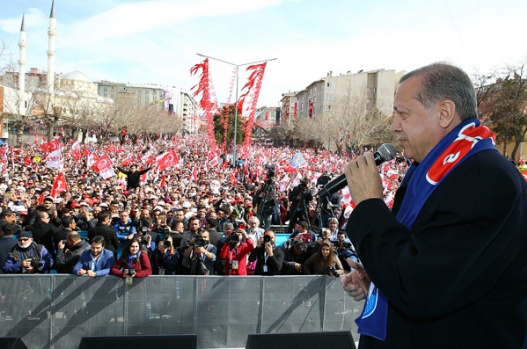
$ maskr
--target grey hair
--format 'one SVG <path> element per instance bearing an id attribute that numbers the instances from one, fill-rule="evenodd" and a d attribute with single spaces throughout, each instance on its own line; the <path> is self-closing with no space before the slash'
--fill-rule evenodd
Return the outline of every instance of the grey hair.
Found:
<path id="1" fill-rule="evenodd" d="M 400 79 L 400 83 L 414 76 L 422 76 L 422 85 L 420 90 L 415 97 L 418 100 L 429 110 L 438 102 L 443 99 L 448 99 L 453 101 L 456 108 L 456 111 L 461 120 L 466 120 L 472 118 L 477 118 L 477 104 L 475 90 L 472 82 L 466 72 L 459 68 L 445 63 L 434 63 L 409 72 Z"/>

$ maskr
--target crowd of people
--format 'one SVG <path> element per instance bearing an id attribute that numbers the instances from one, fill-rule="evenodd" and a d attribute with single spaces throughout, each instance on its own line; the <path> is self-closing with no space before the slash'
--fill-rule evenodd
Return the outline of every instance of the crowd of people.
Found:
<path id="1" fill-rule="evenodd" d="M 235 162 L 225 155 L 214 158 L 200 146 L 207 140 L 201 135 L 188 135 L 178 139 L 159 136 L 157 140 L 139 139 L 133 144 L 130 139 L 101 141 L 97 144 L 80 145 L 72 140 L 56 138 L 61 157 L 59 166 L 46 155 L 46 142 L 38 139 L 21 147 L 4 147 L 0 185 L 1 215 L 0 266 L 3 273 L 69 273 L 92 276 L 144 277 L 153 274 L 231 275 L 320 274 L 339 275 L 349 268 L 344 259 L 355 253 L 343 230 L 354 203 L 345 191 L 334 194 L 321 203 L 315 195 L 353 155 L 338 156 L 325 150 L 280 148 L 267 145 L 255 145 Z M 386 182 L 386 197 L 388 203 L 408 164 L 400 159 L 386 163 L 381 169 Z M 112 161 L 115 174 L 106 178 L 89 163 L 94 153 L 97 158 L 107 155 Z M 158 157 L 169 149 L 175 150 L 178 162 L 159 171 Z M 275 243 L 275 232 L 270 227 L 280 227 L 278 232 L 290 234 L 290 240 L 277 247 Z M 54 189 L 60 174 L 66 183 L 61 190 Z M 302 154 L 303 163 L 292 162 L 298 153 Z"/>

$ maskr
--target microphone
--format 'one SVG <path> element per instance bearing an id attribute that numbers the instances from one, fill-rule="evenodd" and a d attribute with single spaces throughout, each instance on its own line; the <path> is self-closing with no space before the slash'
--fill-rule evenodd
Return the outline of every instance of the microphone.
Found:
<path id="1" fill-rule="evenodd" d="M 342 189 L 347 186 L 347 180 L 345 174 L 342 174 L 330 182 L 321 190 L 317 193 L 318 199 L 323 199 L 328 196 Z M 380 146 L 378 150 L 374 154 L 375 162 L 377 166 L 386 161 L 389 161 L 395 158 L 396 154 L 396 149 L 394 145 L 390 143 L 385 143 Z"/>

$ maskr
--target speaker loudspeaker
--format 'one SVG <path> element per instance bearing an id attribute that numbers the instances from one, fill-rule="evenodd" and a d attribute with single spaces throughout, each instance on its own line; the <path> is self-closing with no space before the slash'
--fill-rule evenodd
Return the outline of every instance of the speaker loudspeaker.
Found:
<path id="1" fill-rule="evenodd" d="M 27 347 L 19 337 L 0 337 L 0 349 L 28 349 Z"/>
<path id="2" fill-rule="evenodd" d="M 267 349 L 271 348 L 276 349 L 318 349 L 322 348 L 341 349 L 356 349 L 355 344 L 350 331 L 335 331 L 331 332 L 294 333 L 281 334 L 283 333 L 271 334 L 250 334 L 247 339 L 246 345 L 245 349 Z"/>
<path id="3" fill-rule="evenodd" d="M 91 348 L 104 349 L 130 349 L 159 348 L 197 349 L 197 335 L 193 334 L 183 334 L 181 335 L 145 335 L 123 336 L 93 337 L 83 337 L 80 344 L 79 349 L 87 349 Z"/>

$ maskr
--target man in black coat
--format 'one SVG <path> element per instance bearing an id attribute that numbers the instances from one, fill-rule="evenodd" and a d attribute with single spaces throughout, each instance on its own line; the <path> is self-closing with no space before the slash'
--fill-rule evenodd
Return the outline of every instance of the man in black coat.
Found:
<path id="1" fill-rule="evenodd" d="M 58 243 L 57 253 L 54 266 L 59 274 L 60 273 L 71 274 L 74 267 L 80 258 L 81 254 L 86 250 L 90 250 L 91 245 L 82 239 L 79 233 L 75 231 L 70 231 L 65 238 L 66 244 L 63 240 Z"/>
<path id="2" fill-rule="evenodd" d="M 50 221 L 52 218 L 47 211 L 36 211 L 36 219 L 35 223 L 27 226 L 25 228 L 26 231 L 30 231 L 33 235 L 33 239 L 35 243 L 43 245 L 53 258 L 55 257 L 55 253 L 54 238 L 59 229 L 53 224 Z"/>
<path id="3" fill-rule="evenodd" d="M 517 169 L 496 150 L 494 134 L 478 121 L 476 95 L 469 76 L 459 68 L 441 63 L 436 63 L 409 73 L 402 78 L 395 96 L 393 121 L 391 127 L 406 157 L 414 160 L 396 194 L 392 211 L 384 204 L 382 182 L 372 153 L 367 153 L 346 164 L 345 172 L 351 196 L 356 205 L 347 223 L 347 234 L 357 250 L 362 266 L 348 260 L 354 270 L 340 279 L 345 290 L 356 299 L 367 297 L 364 314 L 359 319 L 360 348 L 527 348 L 527 184 Z M 375 308 L 369 308 L 370 301 L 375 301 Z"/>
<path id="4" fill-rule="evenodd" d="M 91 241 L 94 236 L 103 236 L 105 240 L 105 248 L 113 252 L 115 259 L 117 255 L 116 251 L 119 247 L 120 243 L 115 230 L 109 226 L 111 222 L 111 212 L 106 210 L 100 212 L 97 217 L 98 221 L 96 226 L 88 230 L 88 237 L 91 243 Z"/>
<path id="5" fill-rule="evenodd" d="M 268 276 L 280 274 L 284 257 L 283 251 L 275 246 L 275 233 L 271 230 L 267 230 L 258 242 L 258 246 L 252 251 L 249 257 L 249 262 L 254 262 L 256 259 L 256 266 L 254 271 L 254 275 L 259 275 Z"/>
<path id="6" fill-rule="evenodd" d="M 127 189 L 129 192 L 132 188 L 133 189 L 139 188 L 140 184 L 140 177 L 151 169 L 151 167 L 149 167 L 140 171 L 137 170 L 137 166 L 136 164 L 132 164 L 129 171 L 126 170 L 120 167 L 117 167 L 118 170 L 123 173 L 127 176 Z"/>

